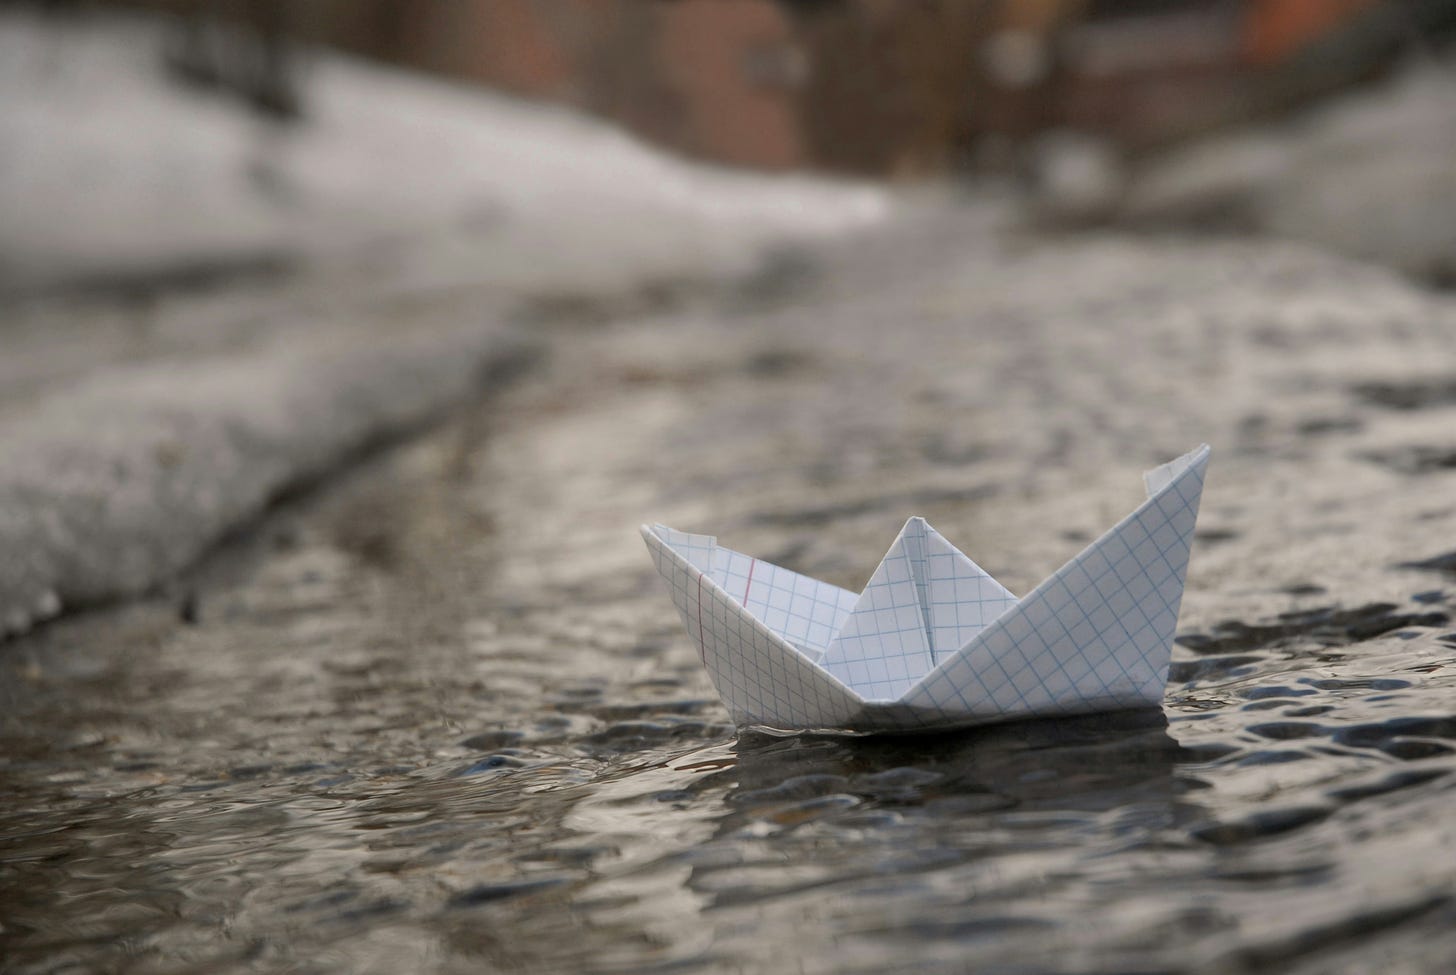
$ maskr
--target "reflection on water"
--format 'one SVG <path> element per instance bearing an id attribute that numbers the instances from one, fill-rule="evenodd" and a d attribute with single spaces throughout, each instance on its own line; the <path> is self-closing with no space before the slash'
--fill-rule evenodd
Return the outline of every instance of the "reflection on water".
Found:
<path id="1" fill-rule="evenodd" d="M 635 535 L 646 518 L 723 532 L 741 547 L 854 587 L 910 510 L 935 517 L 1018 589 L 1042 576 L 1124 502 L 1141 459 L 1077 458 L 1134 444 L 1158 415 L 1105 432 L 1097 374 L 1134 381 L 1110 362 L 1159 343 L 1075 347 L 1063 362 L 1054 343 L 1017 344 L 1030 319 L 1009 322 L 1003 342 L 971 357 L 932 308 L 913 347 L 847 312 L 832 319 L 874 358 L 785 349 L 782 330 L 732 320 L 708 333 L 687 325 L 574 335 L 547 376 L 490 409 L 489 422 L 459 422 L 284 513 L 198 575 L 183 622 L 168 599 L 67 621 L 0 650 L 0 953 L 5 971 L 795 971 L 817 973 L 907 971 L 1443 971 L 1456 952 L 1452 814 L 1456 797 L 1456 588 L 1442 566 L 1385 569 L 1438 556 L 1450 499 L 1439 486 L 1370 491 L 1347 518 L 1329 494 L 1309 506 L 1260 498 L 1263 440 L 1240 450 L 1241 411 L 1199 399 L 1208 440 L 1231 444 L 1215 477 L 1164 710 L 999 726 L 917 739 L 734 734 Z M 952 370 L 1005 367 L 1018 348 L 1030 398 L 1008 397 L 997 415 L 1018 444 L 946 426 L 946 411 L 979 387 Z M 1346 547 L 1407 546 L 1369 569 L 1275 557 L 1325 530 Z M 1386 496 L 1424 512 L 1425 521 L 1377 517 Z M 1359 481 L 1280 481 L 1288 496 Z M 1114 249 L 1080 286 L 1089 289 L 1125 259 Z M 1214 623 L 1208 605 L 1245 606 L 1240 622 Z M 1367 597 L 1335 599 L 1291 573 Z M 1247 496 L 1218 491 L 1218 476 L 1249 485 Z M 1185 353 L 1175 328 L 1163 336 L 1169 356 Z M 1102 469 L 1107 478 L 1043 473 Z"/>
<path id="2" fill-rule="evenodd" d="M 670 666 L 562 676 L 594 655 L 534 645 L 534 665 L 507 652 L 540 627 L 528 613 L 483 635 L 477 627 L 452 647 L 391 644 L 380 618 L 334 623 L 323 636 L 301 586 L 213 646 L 192 631 L 126 647 L 98 671 L 69 672 L 68 632 L 95 637 L 89 623 L 52 631 L 44 675 L 26 674 L 13 653 L 5 677 L 13 713 L 4 747 L 0 903 L 6 964 L 18 972 L 123 967 L 145 970 L 462 970 L 481 966 L 544 971 L 776 970 L 786 957 L 806 971 L 960 970 L 969 960 L 1006 970 L 1162 970 L 1187 964 L 1277 970 L 1330 938 L 1349 949 L 1380 932 L 1441 943 L 1453 918 L 1449 867 L 1430 852 L 1449 829 L 1456 735 L 1448 676 L 1453 647 L 1423 627 L 1406 628 L 1353 652 L 1249 646 L 1184 659 L 1169 718 L 1160 710 L 1012 724 L 928 737 L 735 736 L 691 668 L 690 647 L 653 648 Z M 242 588 L 266 603 L 270 584 L 291 580 L 304 556 L 283 555 Z"/>

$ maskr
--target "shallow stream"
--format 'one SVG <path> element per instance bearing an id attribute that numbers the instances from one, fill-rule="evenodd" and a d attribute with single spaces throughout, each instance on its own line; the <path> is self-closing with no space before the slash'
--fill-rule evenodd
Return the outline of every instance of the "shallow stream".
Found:
<path id="1" fill-rule="evenodd" d="M 1293 250 L 1122 243 L 1046 245 L 1027 254 L 948 247 L 946 230 L 849 256 L 787 307 L 716 298 L 632 322 L 549 321 L 558 354 L 518 388 L 295 502 L 157 599 L 70 619 L 0 650 L 0 971 L 1211 972 L 1446 972 L 1456 954 L 1456 579 L 1440 555 L 1456 548 L 1456 473 L 1381 461 L 1453 449 L 1449 307 L 1391 280 Z M 775 737 L 730 726 L 634 532 L 638 521 L 661 520 L 857 589 L 908 514 L 919 513 L 1020 593 L 1137 502 L 1138 472 L 1203 440 L 1216 448 L 1165 708 L 916 738 Z"/>

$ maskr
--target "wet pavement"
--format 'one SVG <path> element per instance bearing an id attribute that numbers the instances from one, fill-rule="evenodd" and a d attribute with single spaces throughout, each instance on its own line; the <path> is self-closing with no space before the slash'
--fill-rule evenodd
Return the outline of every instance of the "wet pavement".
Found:
<path id="1" fill-rule="evenodd" d="M 5 971 L 1163 972 L 1433 972 L 1456 958 L 1456 826 L 1456 491 L 1456 304 L 1387 272 L 1279 244 L 1006 236 L 979 211 L 934 200 L 917 215 L 841 248 L 788 253 L 738 287 L 676 291 L 623 313 L 576 295 L 521 312 L 553 351 L 539 372 L 421 439 L 370 459 L 327 488 L 293 500 L 156 598 L 59 622 L 0 649 L 0 953 Z M 1012 725 L 924 738 L 775 737 L 731 728 L 650 565 L 635 526 L 656 519 L 857 590 L 909 514 L 922 514 L 1014 591 L 1023 593 L 1138 501 L 1141 471 L 1206 440 L 1215 448 L 1164 710 Z"/>
<path id="2" fill-rule="evenodd" d="M 734 172 L 669 157 L 598 121 L 322 52 L 308 54 L 307 118 L 289 126 L 245 112 L 219 92 L 169 83 L 161 55 L 177 38 L 165 21 L 80 10 L 54 15 L 0 9 L 0 450 L 0 641 L 50 618 L 148 590 L 248 523 L 277 495 L 330 472 L 360 448 L 399 436 L 501 379 L 502 368 L 532 345 L 502 328 L 519 305 L 559 315 L 586 295 L 622 310 L 651 296 L 753 273 L 764 248 L 876 225 L 891 207 L 884 188 L 801 175 Z"/>

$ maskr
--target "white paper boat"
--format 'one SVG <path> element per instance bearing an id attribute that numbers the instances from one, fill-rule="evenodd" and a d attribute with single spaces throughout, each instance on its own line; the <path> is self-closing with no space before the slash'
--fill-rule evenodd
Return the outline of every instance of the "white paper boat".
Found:
<path id="1" fill-rule="evenodd" d="M 952 728 L 1033 716 L 1075 714 L 1161 704 L 1209 450 L 1207 444 L 1144 475 L 1148 498 L 1137 509 L 1019 600 L 918 517 L 910 519 L 860 595 L 719 546 L 713 536 L 687 534 L 659 525 L 642 527 L 643 536 L 715 686 L 739 726 L 860 731 L 907 731 Z"/>

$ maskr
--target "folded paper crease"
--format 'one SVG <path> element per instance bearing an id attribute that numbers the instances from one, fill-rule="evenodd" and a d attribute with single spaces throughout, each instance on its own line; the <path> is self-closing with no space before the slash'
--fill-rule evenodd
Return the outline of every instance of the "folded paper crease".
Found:
<path id="1" fill-rule="evenodd" d="M 719 545 L 713 536 L 686 534 L 661 525 L 643 526 L 642 534 L 714 685 L 739 725 L 867 731 L 902 731 L 971 725 L 1020 717 L 1156 705 L 1162 698 L 1210 448 L 1203 446 L 1145 474 L 1146 501 L 1020 600 L 919 517 L 909 519 L 859 595 Z"/>

